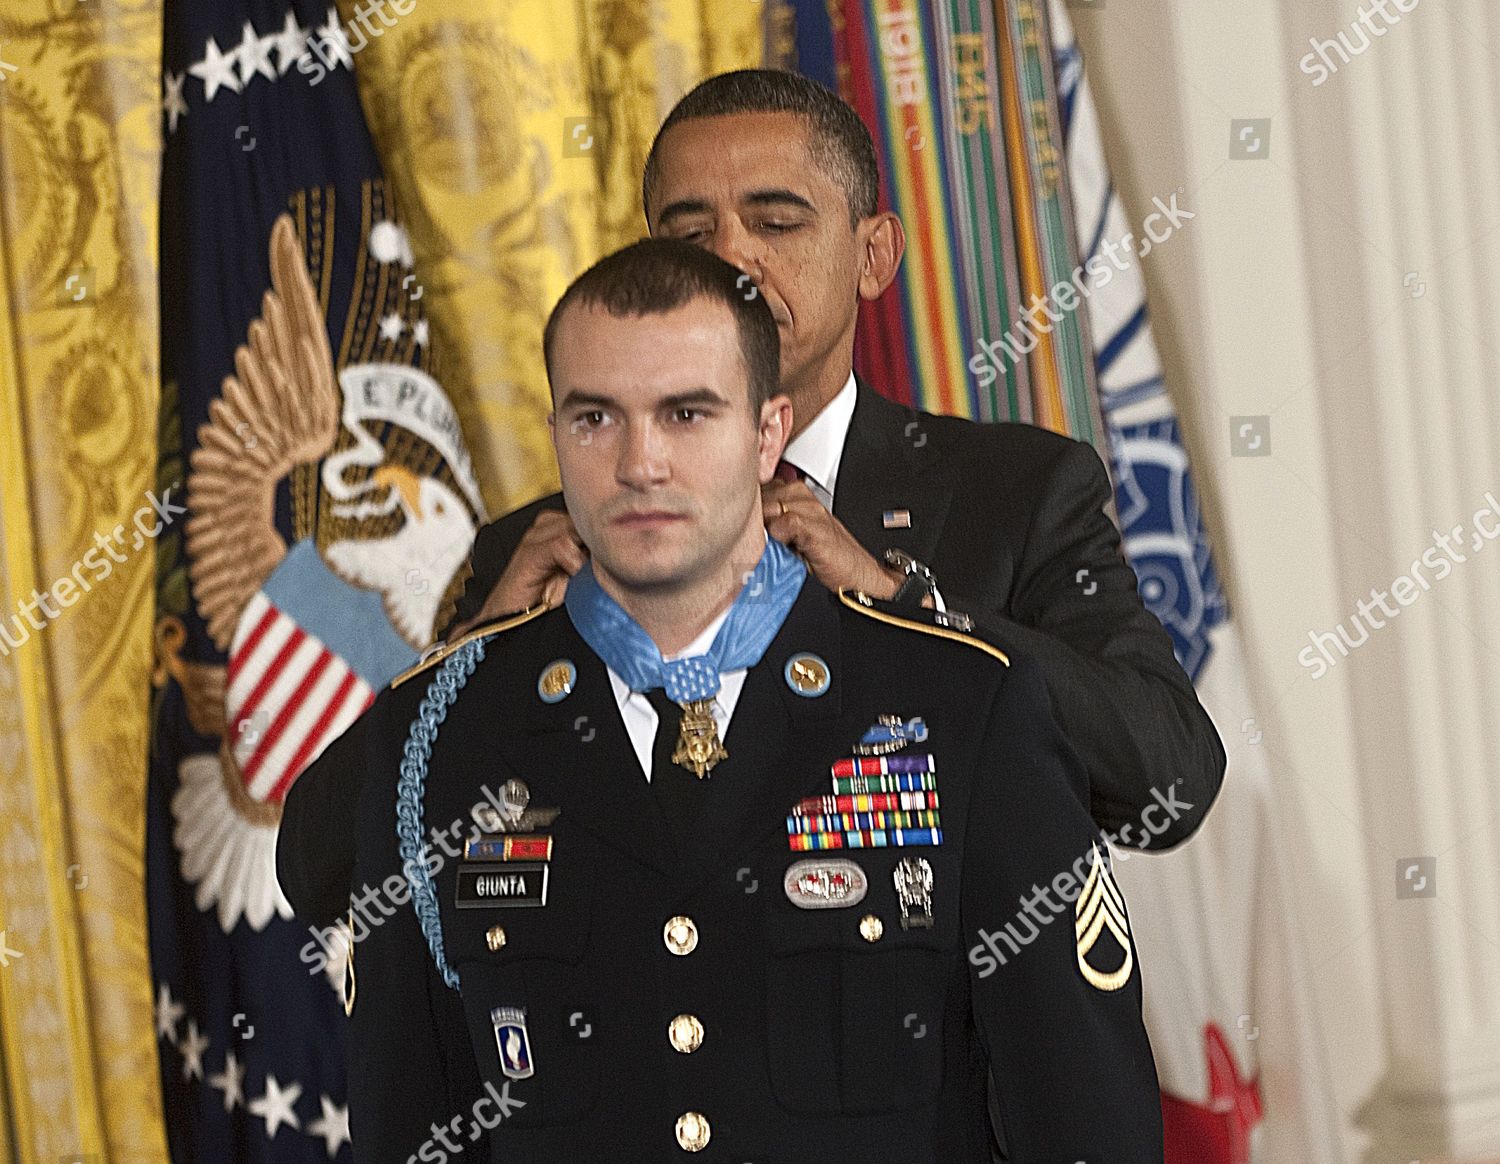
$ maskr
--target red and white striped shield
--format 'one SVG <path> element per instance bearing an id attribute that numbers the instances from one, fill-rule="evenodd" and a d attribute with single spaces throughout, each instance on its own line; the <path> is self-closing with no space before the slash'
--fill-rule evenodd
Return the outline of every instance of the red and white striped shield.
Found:
<path id="1" fill-rule="evenodd" d="M 227 722 L 234 757 L 247 793 L 254 801 L 280 804 L 297 775 L 354 721 L 375 697 L 370 687 L 317 637 L 305 631 L 261 592 L 255 593 L 241 618 L 229 651 L 226 697 Z"/>

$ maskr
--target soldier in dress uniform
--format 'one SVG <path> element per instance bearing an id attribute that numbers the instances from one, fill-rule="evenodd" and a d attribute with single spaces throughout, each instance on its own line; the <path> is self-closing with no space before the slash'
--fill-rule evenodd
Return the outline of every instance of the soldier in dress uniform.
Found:
<path id="1" fill-rule="evenodd" d="M 554 404 L 553 431 L 568 508 L 590 555 L 559 607 L 528 610 L 476 628 L 394 683 L 323 762 L 362 768 L 355 883 L 403 900 L 356 929 L 349 1082 L 356 1160 L 826 1162 L 1160 1162 L 1159 1099 L 1128 918 L 1089 808 L 1086 771 L 1057 729 L 1038 667 L 967 633 L 962 617 L 822 588 L 796 555 L 766 535 L 759 487 L 773 476 L 790 428 L 790 403 L 777 393 L 778 331 L 763 299 L 743 296 L 735 268 L 688 243 L 643 241 L 603 260 L 574 283 L 551 316 L 545 343 Z"/>

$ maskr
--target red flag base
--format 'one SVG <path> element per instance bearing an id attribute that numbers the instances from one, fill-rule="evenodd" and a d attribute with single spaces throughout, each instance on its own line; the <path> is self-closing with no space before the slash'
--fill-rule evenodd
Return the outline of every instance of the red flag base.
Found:
<path id="1" fill-rule="evenodd" d="M 1199 1105 L 1162 1092 L 1162 1101 L 1165 1147 L 1165 1164 L 1250 1164 L 1251 1131 L 1264 1118 L 1258 1079 L 1241 1080 L 1231 1051 L 1220 1029 L 1211 1023 L 1205 1026 L 1205 1043 L 1210 1089 L 1207 1105 Z"/>

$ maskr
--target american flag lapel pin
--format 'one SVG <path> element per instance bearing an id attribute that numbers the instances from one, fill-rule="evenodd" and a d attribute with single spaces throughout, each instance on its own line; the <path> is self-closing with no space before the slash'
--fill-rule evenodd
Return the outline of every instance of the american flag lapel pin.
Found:
<path id="1" fill-rule="evenodd" d="M 912 524 L 910 510 L 902 508 L 883 511 L 882 519 L 883 529 L 910 529 Z"/>

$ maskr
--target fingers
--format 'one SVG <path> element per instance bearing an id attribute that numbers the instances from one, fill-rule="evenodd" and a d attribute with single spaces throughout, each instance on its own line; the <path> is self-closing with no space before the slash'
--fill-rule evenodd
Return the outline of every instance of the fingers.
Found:
<path id="1" fill-rule="evenodd" d="M 562 512 L 548 511 L 539 515 L 519 542 L 513 559 L 524 559 L 537 568 L 561 568 L 571 575 L 580 569 L 588 554 L 569 516 Z"/>
<path id="2" fill-rule="evenodd" d="M 536 519 L 522 541 L 532 541 L 538 554 L 571 576 L 579 571 L 588 558 L 588 553 L 579 536 L 570 515 L 563 511 L 543 511 Z"/>
<path id="3" fill-rule="evenodd" d="M 830 516 L 805 483 L 774 480 L 762 487 L 763 517 L 768 533 L 791 548 L 798 549 L 797 539 L 805 538 L 821 519 L 830 519 Z"/>
<path id="4" fill-rule="evenodd" d="M 564 603 L 568 585 L 568 577 L 559 575 L 549 581 L 544 590 L 544 600 L 550 608 L 555 609 Z"/>
<path id="5" fill-rule="evenodd" d="M 503 592 L 501 587 L 497 586 L 486 599 L 479 612 L 471 622 L 470 626 L 478 625 L 485 622 L 492 621 L 512 613 L 521 607 L 513 605 L 511 601 Z"/>
<path id="6" fill-rule="evenodd" d="M 485 611 L 489 616 L 502 615 L 535 605 L 563 592 L 567 579 L 581 570 L 589 557 L 568 514 L 556 511 L 547 511 L 538 515 L 517 545 L 515 551 L 485 602 Z M 560 581 L 562 589 L 555 588 Z"/>
<path id="7" fill-rule="evenodd" d="M 807 526 L 801 515 L 780 499 L 769 499 L 764 502 L 763 519 L 768 535 L 797 552 L 802 552 L 799 542 L 806 537 Z"/>
<path id="8" fill-rule="evenodd" d="M 547 510 L 539 513 L 518 544 L 514 553 L 475 616 L 453 627 L 448 637 L 451 642 L 477 626 L 542 602 L 554 607 L 562 602 L 569 578 L 580 570 L 588 559 L 588 551 L 579 538 L 570 516 L 564 511 Z"/>
<path id="9" fill-rule="evenodd" d="M 788 509 L 810 501 L 821 509 L 822 505 L 804 481 L 788 482 L 775 479 L 761 486 L 763 501 L 774 506 L 774 501 L 780 500 L 785 502 Z"/>
<path id="10" fill-rule="evenodd" d="M 569 577 L 579 572 L 588 559 L 588 552 L 571 528 L 568 533 L 560 535 L 553 545 L 553 556 L 556 563 Z"/>
<path id="11" fill-rule="evenodd" d="M 529 530 L 551 534 L 563 529 L 573 531 L 576 537 L 576 531 L 570 515 L 564 510 L 545 509 L 538 513 Z"/>
<path id="12" fill-rule="evenodd" d="M 866 590 L 883 597 L 889 589 L 889 579 L 882 568 L 848 531 L 838 519 L 828 512 L 804 484 L 785 485 L 779 490 L 763 489 L 763 513 L 768 534 L 798 554 L 821 583 L 831 589 L 850 587 Z"/>

